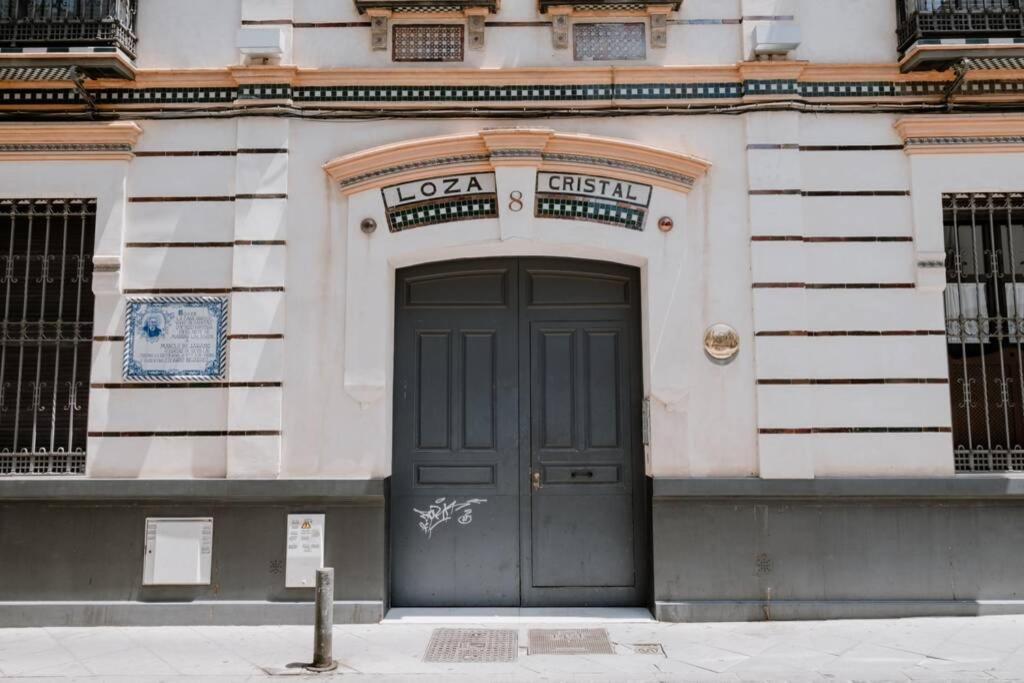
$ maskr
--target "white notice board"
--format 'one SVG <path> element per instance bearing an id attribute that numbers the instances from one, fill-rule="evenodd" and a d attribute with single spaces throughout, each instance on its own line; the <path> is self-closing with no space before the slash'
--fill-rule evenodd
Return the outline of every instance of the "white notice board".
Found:
<path id="1" fill-rule="evenodd" d="M 289 514 L 287 527 L 285 586 L 289 588 L 314 588 L 316 580 L 316 570 L 323 567 L 324 555 L 324 536 L 325 514 Z"/>

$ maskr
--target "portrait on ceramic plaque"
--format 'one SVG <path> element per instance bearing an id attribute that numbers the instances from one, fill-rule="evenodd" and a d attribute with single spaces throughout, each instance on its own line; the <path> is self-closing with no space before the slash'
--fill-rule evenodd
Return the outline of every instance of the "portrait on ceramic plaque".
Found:
<path id="1" fill-rule="evenodd" d="M 198 381 L 223 379 L 226 373 L 228 300 L 224 297 L 160 297 L 129 300 L 126 305 L 125 340 L 123 364 L 124 379 L 139 381 Z"/>

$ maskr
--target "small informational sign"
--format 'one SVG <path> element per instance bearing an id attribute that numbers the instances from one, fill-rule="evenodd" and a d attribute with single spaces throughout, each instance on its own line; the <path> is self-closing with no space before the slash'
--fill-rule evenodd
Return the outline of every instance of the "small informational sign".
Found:
<path id="1" fill-rule="evenodd" d="M 226 297 L 160 297 L 127 301 L 126 309 L 125 340 L 123 363 L 123 375 L 126 380 L 143 381 L 194 381 L 223 379 L 226 373 L 228 301 Z"/>
<path id="2" fill-rule="evenodd" d="M 316 570 L 323 567 L 324 555 L 324 536 L 325 514 L 288 514 L 288 521 L 285 581 L 285 586 L 289 588 L 314 588 L 316 580 Z"/>
<path id="3" fill-rule="evenodd" d="M 211 581 L 211 565 L 213 544 L 213 519 L 208 517 L 195 518 L 146 518 L 146 529 L 143 585 L 209 585 Z"/>
<path id="4" fill-rule="evenodd" d="M 497 217 L 496 179 L 494 173 L 473 173 L 429 178 L 385 187 L 382 191 L 390 232 L 396 232 L 426 225 L 465 220 Z"/>
<path id="5" fill-rule="evenodd" d="M 537 192 L 582 196 L 614 202 L 623 202 L 645 207 L 649 205 L 652 189 L 650 185 L 603 177 L 588 175 L 565 173 L 537 172 Z"/>

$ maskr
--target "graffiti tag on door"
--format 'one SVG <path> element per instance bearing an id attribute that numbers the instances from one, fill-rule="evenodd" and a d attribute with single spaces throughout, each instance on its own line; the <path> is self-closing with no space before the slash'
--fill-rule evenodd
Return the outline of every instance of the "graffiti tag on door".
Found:
<path id="1" fill-rule="evenodd" d="M 457 499 L 449 500 L 445 497 L 437 498 L 426 510 L 412 509 L 421 518 L 417 526 L 431 539 L 433 532 L 437 527 L 450 522 L 454 517 L 460 525 L 468 525 L 473 521 L 472 514 L 472 505 L 486 503 L 487 499 L 472 498 L 460 503 Z"/>

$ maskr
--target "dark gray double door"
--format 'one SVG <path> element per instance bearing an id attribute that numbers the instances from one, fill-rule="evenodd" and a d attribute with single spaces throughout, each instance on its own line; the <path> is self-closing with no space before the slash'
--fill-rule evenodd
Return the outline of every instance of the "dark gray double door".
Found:
<path id="1" fill-rule="evenodd" d="M 454 261 L 398 271 L 396 286 L 396 334 L 393 467 L 390 516 L 391 556 L 391 603 L 396 606 L 616 606 L 648 604 L 647 504 L 640 429 L 641 421 L 639 275 L 635 269 L 598 262 L 557 259 L 508 259 Z"/>

